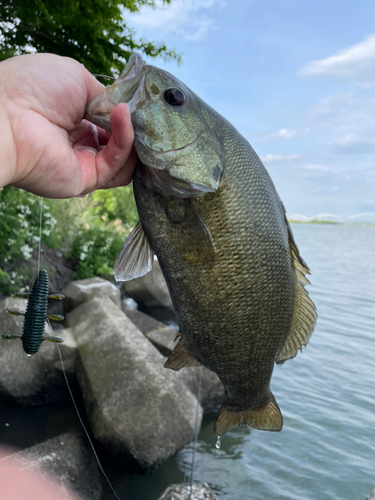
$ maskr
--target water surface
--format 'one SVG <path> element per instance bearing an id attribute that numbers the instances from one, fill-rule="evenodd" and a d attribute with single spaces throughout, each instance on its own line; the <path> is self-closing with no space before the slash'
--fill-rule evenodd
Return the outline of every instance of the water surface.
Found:
<path id="1" fill-rule="evenodd" d="M 293 230 L 301 254 L 312 270 L 310 294 L 317 307 L 319 316 L 317 327 L 307 348 L 294 359 L 275 369 L 271 386 L 284 417 L 284 427 L 281 433 L 262 432 L 242 427 L 235 429 L 222 438 L 221 450 L 216 449 L 212 426 L 214 418 L 206 419 L 200 434 L 197 449 L 195 479 L 208 482 L 223 500 L 294 500 L 342 500 L 365 499 L 375 484 L 375 227 L 309 224 L 294 224 Z M 177 456 L 180 468 L 188 473 L 191 459 L 191 444 Z"/>

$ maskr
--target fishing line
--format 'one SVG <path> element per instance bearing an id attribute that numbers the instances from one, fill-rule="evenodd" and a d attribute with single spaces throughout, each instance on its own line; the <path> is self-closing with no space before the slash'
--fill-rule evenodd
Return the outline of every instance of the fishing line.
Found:
<path id="1" fill-rule="evenodd" d="M 39 244 L 38 261 L 38 265 L 37 274 L 38 276 L 40 271 L 41 255 L 41 242 L 42 226 L 42 222 L 43 204 L 43 198 L 40 198 L 40 203 L 39 201 L 40 209 L 40 214 L 39 233 Z"/>
<path id="2" fill-rule="evenodd" d="M 66 373 L 61 351 L 58 344 L 55 345 L 58 351 L 65 381 L 76 412 L 83 429 L 89 442 L 97 462 L 100 470 L 107 482 L 117 500 L 121 500 L 114 489 L 111 483 L 102 466 L 91 439 L 89 434 L 84 424 L 80 414 L 73 395 Z"/>
<path id="3" fill-rule="evenodd" d="M 100 470 L 117 500 L 121 500 L 114 489 L 100 462 L 99 458 L 97 454 L 91 439 L 82 419 L 77 406 L 67 378 L 66 372 L 62 356 L 61 351 L 58 344 L 56 344 L 61 363 L 64 378 L 71 398 L 76 412 L 83 429 L 89 442 Z M 39 238 L 38 267 L 38 278 L 39 276 L 40 267 L 41 259 L 41 247 L 42 225 L 43 201 L 44 199 L 40 198 L 40 215 Z M 52 327 L 50 322 L 48 318 L 46 318 L 47 321 L 52 332 Z"/>
<path id="4" fill-rule="evenodd" d="M 190 491 L 189 500 L 192 500 L 193 487 L 194 469 L 196 451 L 198 434 L 198 425 L 201 394 L 202 374 L 203 366 L 200 366 L 198 382 L 197 400 L 196 413 L 195 423 L 194 430 L 194 439 L 192 459 L 191 469 L 190 484 Z"/>

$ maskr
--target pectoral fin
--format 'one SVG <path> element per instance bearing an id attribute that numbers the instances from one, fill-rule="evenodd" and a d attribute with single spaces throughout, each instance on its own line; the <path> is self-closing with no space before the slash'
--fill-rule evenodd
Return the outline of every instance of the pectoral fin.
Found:
<path id="1" fill-rule="evenodd" d="M 266 406 L 246 411 L 235 412 L 223 407 L 221 408 L 214 426 L 214 432 L 219 436 L 223 435 L 230 429 L 240 425 L 245 425 L 259 430 L 272 431 L 276 432 L 281 431 L 283 424 L 283 419 L 280 410 L 272 393 L 271 394 L 270 399 Z"/>
<path id="2" fill-rule="evenodd" d="M 184 346 L 180 339 L 164 365 L 164 367 L 177 371 L 185 367 L 202 366 L 199 362 L 189 354 Z"/>
<path id="3" fill-rule="evenodd" d="M 115 263 L 114 270 L 114 276 L 116 281 L 128 281 L 143 276 L 152 270 L 152 266 L 154 255 L 149 239 L 144 229 L 142 222 L 139 221 L 127 238 L 121 251 Z"/>
<path id="4" fill-rule="evenodd" d="M 166 212 L 166 216 L 170 223 L 168 230 L 170 237 L 171 244 L 177 253 L 184 256 L 187 261 L 194 262 L 200 262 L 214 266 L 216 257 L 213 241 L 210 233 L 203 220 L 190 204 L 189 200 L 181 199 L 172 199 L 167 205 Z"/>

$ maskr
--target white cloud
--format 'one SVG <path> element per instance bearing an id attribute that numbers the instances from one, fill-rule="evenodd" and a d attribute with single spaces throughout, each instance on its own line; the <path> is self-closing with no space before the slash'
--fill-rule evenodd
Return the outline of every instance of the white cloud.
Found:
<path id="1" fill-rule="evenodd" d="M 187 39 L 193 41 L 202 41 L 207 37 L 210 31 L 219 29 L 213 17 L 213 13 L 225 6 L 225 0 L 176 0 L 167 6 L 163 5 L 162 0 L 156 0 L 156 8 L 146 7 L 141 8 L 139 14 L 132 16 L 131 21 L 133 25 L 137 29 L 137 33 L 143 36 L 147 36 L 151 32 L 157 31 L 159 35 L 169 33 L 174 33 Z"/>
<path id="2" fill-rule="evenodd" d="M 279 130 L 280 131 L 268 133 L 270 132 L 268 132 L 260 135 L 259 140 L 261 142 L 268 142 L 276 140 L 281 140 L 279 139 L 287 140 L 291 139 L 296 133 L 296 131 L 284 128 Z"/>
<path id="3" fill-rule="evenodd" d="M 327 142 L 327 145 L 331 146 L 338 152 L 353 154 L 369 154 L 375 152 L 375 142 L 372 137 L 370 138 L 350 133 L 346 133 L 345 135 L 336 139 Z"/>
<path id="4" fill-rule="evenodd" d="M 287 129 L 282 129 L 277 132 L 277 136 L 284 139 L 288 139 L 294 136 L 295 134 L 295 132 Z"/>
<path id="5" fill-rule="evenodd" d="M 333 131 L 335 134 L 368 137 L 374 137 L 375 127 L 374 115 L 375 113 L 375 97 L 371 96 L 363 97 L 353 92 L 348 92 L 328 96 L 322 100 L 308 111 L 305 116 L 306 125 L 310 128 L 310 133 L 326 133 L 328 129 L 331 136 Z"/>
<path id="6" fill-rule="evenodd" d="M 262 157 L 261 156 L 261 160 L 266 163 L 270 163 L 284 161 L 296 160 L 300 158 L 300 155 L 296 154 L 286 155 L 268 154 Z"/>
<path id="7" fill-rule="evenodd" d="M 308 170 L 315 170 L 325 172 L 331 171 L 333 170 L 332 167 L 326 166 L 328 165 L 314 164 L 306 164 L 308 165 L 304 165 L 304 168 Z"/>
<path id="8" fill-rule="evenodd" d="M 360 143 L 360 139 L 355 135 L 350 133 L 346 133 L 343 137 L 327 142 L 328 145 L 337 145 L 347 147 L 345 146 L 350 146 L 354 144 L 358 144 L 359 141 Z"/>
<path id="9" fill-rule="evenodd" d="M 315 61 L 311 61 L 304 66 L 299 72 L 300 75 L 313 76 L 323 76 L 334 77 L 358 82 L 363 84 L 368 87 L 375 83 L 375 34 L 372 34 L 360 43 L 351 46 L 339 51 L 333 55 L 324 59 Z"/>

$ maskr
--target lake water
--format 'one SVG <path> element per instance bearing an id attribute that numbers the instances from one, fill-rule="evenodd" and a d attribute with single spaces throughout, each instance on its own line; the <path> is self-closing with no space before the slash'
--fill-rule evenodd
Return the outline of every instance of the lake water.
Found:
<path id="1" fill-rule="evenodd" d="M 271 386 L 284 417 L 284 429 L 279 433 L 270 433 L 242 428 L 235 429 L 222 438 L 221 450 L 216 449 L 212 426 L 214 418 L 206 419 L 199 436 L 195 465 L 195 480 L 208 482 L 223 500 L 298 500 L 342 500 L 365 499 L 375 484 L 375 227 L 310 224 L 294 224 L 293 230 L 300 252 L 312 270 L 310 295 L 317 306 L 319 317 L 316 329 L 307 348 L 294 359 L 275 369 Z M 187 446 L 177 457 L 179 467 L 189 475 L 192 446 Z"/>
<path id="2" fill-rule="evenodd" d="M 284 417 L 284 429 L 279 433 L 261 432 L 244 427 L 236 428 L 222 437 L 221 449 L 216 449 L 213 425 L 216 415 L 205 416 L 197 444 L 194 480 L 208 482 L 222 500 L 365 500 L 375 484 L 375 227 L 314 224 L 294 224 L 293 230 L 302 255 L 312 270 L 310 294 L 317 307 L 319 316 L 317 327 L 307 348 L 294 359 L 275 369 L 271 386 Z M 105 468 L 122 500 L 156 500 L 164 488 L 172 483 L 190 480 L 192 449 L 191 443 L 158 470 L 146 475 L 128 475 L 106 460 L 102 450 L 98 449 Z M 15 407 L 3 407 L 3 422 L 12 422 L 12 427 L 0 428 L 0 441 L 22 447 L 30 445 L 69 429 L 77 419 L 73 407 L 67 415 L 65 407 L 59 412 L 54 408 L 29 408 L 26 412 Z M 106 498 L 114 498 L 109 491 Z M 12 429 L 18 433 L 10 435 Z"/>

